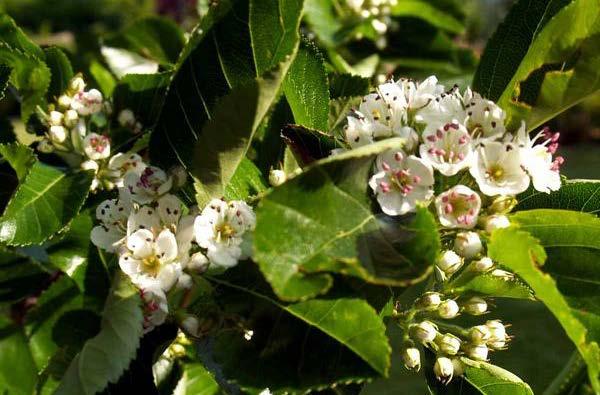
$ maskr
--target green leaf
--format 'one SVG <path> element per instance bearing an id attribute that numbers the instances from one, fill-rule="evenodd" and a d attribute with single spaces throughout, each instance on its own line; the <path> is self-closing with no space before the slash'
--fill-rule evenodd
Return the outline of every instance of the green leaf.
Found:
<path id="1" fill-rule="evenodd" d="M 244 158 L 241 162 L 226 188 L 224 192 L 225 199 L 230 200 L 245 200 L 251 196 L 255 196 L 269 188 L 260 171 L 253 162 L 246 158 Z"/>
<path id="2" fill-rule="evenodd" d="M 274 68 L 280 63 L 285 61 L 286 57 L 295 51 L 298 39 L 298 31 L 303 4 L 303 0 L 260 0 L 250 2 L 250 11 L 249 22 L 252 45 L 257 75 L 261 75 Z"/>
<path id="3" fill-rule="evenodd" d="M 215 380 L 211 373 L 207 371 L 203 365 L 199 363 L 187 363 L 183 365 L 183 374 L 176 387 L 174 393 L 181 395 L 214 395 L 221 394 L 222 392 L 218 384 Z"/>
<path id="4" fill-rule="evenodd" d="M 309 42 L 304 42 L 290 68 L 283 86 L 284 92 L 287 100 L 293 112 L 295 123 L 312 129 L 323 130 L 327 129 L 329 106 L 328 108 L 329 96 L 329 91 L 327 75 L 325 70 L 323 58 L 314 44 Z"/>
<path id="5" fill-rule="evenodd" d="M 35 382 L 37 374 L 37 370 L 28 347 L 28 340 L 20 327 L 11 322 L 9 318 L 4 315 L 0 315 L 0 352 L 4 357 L 0 363 L 0 392 L 4 394 L 24 395 L 28 395 L 32 394 L 35 387 Z"/>
<path id="6" fill-rule="evenodd" d="M 398 2 L 391 10 L 391 15 L 398 17 L 404 17 L 419 18 L 440 29 L 453 33 L 459 34 L 463 32 L 465 28 L 464 25 L 450 14 L 426 1 L 412 0 L 404 0 Z"/>
<path id="7" fill-rule="evenodd" d="M 514 74 L 526 55 L 533 41 L 546 24 L 559 10 L 573 0 L 519 0 L 513 6 L 488 42 L 486 46 L 473 79 L 473 89 L 489 99 L 497 101 L 508 86 Z"/>
<path id="8" fill-rule="evenodd" d="M 348 97 L 363 96 L 369 93 L 370 82 L 369 79 L 360 76 L 343 73 L 330 73 L 328 77 L 330 98 L 334 99 L 342 97 Z"/>
<path id="9" fill-rule="evenodd" d="M 36 58 L 44 60 L 45 56 L 43 50 L 26 36 L 27 35 L 18 27 L 13 19 L 7 14 L 0 14 L 0 41 L 15 49 L 17 49 Z"/>
<path id="10" fill-rule="evenodd" d="M 588 321 L 587 317 L 574 312 L 566 298 L 562 295 L 555 279 L 541 269 L 546 259 L 546 254 L 540 243 L 528 233 L 514 228 L 506 228 L 495 231 L 488 246 L 488 253 L 490 257 L 513 271 L 529 284 L 538 299 L 545 304 L 561 324 L 569 337 L 573 342 L 588 365 L 589 378 L 596 390 L 600 390 L 599 376 L 600 372 L 600 350 L 598 346 L 598 339 L 594 334 L 595 330 L 591 325 L 594 321 Z M 552 219 L 561 221 L 556 224 L 559 228 L 572 229 L 583 224 L 563 224 L 564 218 L 557 218 L 558 211 L 548 211 Z M 548 227 L 538 222 L 545 216 L 535 210 L 533 214 L 535 218 L 535 227 Z M 518 216 L 530 215 L 524 212 L 516 215 Z M 539 233 L 535 233 L 539 238 Z"/>
<path id="11" fill-rule="evenodd" d="M 3 65 L 0 65 L 0 100 L 2 100 L 5 96 L 5 92 L 8 86 L 11 73 L 11 68 L 7 66 Z M 1 141 L 4 142 L 6 141 Z"/>
<path id="12" fill-rule="evenodd" d="M 35 261 L 19 253 L 0 248 L 0 303 L 13 303 L 39 291 L 44 280 L 48 277 L 48 273 Z"/>
<path id="13" fill-rule="evenodd" d="M 477 362 L 469 360 L 465 358 L 461 358 L 465 366 L 464 380 L 477 390 L 478 394 L 487 395 L 533 395 L 531 388 L 517 376 L 497 366 L 484 362 Z"/>
<path id="14" fill-rule="evenodd" d="M 281 186 L 273 190 L 262 199 L 257 209 L 257 225 L 254 237 L 254 258 L 277 295 L 284 300 L 293 300 L 309 298 L 327 291 L 333 283 L 331 272 L 355 276 L 376 284 L 406 285 L 423 277 L 431 267 L 440 245 L 435 218 L 425 209 L 419 210 L 414 217 L 408 216 L 397 219 L 375 215 L 371 210 L 372 199 L 368 191 L 368 180 L 374 156 L 382 151 L 399 146 L 401 140 L 392 139 L 346 152 L 318 162 Z"/>
<path id="15" fill-rule="evenodd" d="M 105 97 L 111 97 L 117 83 L 113 75 L 107 68 L 97 61 L 93 60 L 90 64 L 89 69 L 90 74 L 94 79 L 100 90 Z"/>
<path id="16" fill-rule="evenodd" d="M 52 101 L 59 97 L 68 87 L 70 81 L 74 74 L 70 61 L 63 51 L 57 47 L 49 47 L 44 49 L 46 59 L 46 63 L 51 73 L 51 80 L 47 95 L 49 101 Z"/>
<path id="17" fill-rule="evenodd" d="M 130 109 L 145 128 L 151 129 L 157 121 L 161 109 L 164 103 L 166 91 L 172 75 L 171 71 L 152 74 L 129 74 L 120 79 L 116 85 L 113 92 L 114 108 L 117 113 L 125 109 Z"/>
<path id="18" fill-rule="evenodd" d="M 329 135 L 319 131 L 306 128 L 301 126 L 288 124 L 282 129 L 280 133 L 285 143 L 290 149 L 296 159 L 303 167 L 312 163 L 317 160 L 326 158 L 331 155 L 332 150 L 340 148 L 344 146 Z"/>
<path id="19" fill-rule="evenodd" d="M 516 210 L 523 210 L 547 208 L 581 211 L 596 214 L 600 213 L 600 182 L 597 180 L 568 180 L 563 182 L 561 188 L 557 191 L 546 193 L 537 192 L 532 188 L 519 196 Z"/>
<path id="20" fill-rule="evenodd" d="M 92 172 L 74 171 L 63 171 L 40 162 L 36 162 L 9 202 L 0 221 L 0 241 L 9 245 L 22 245 L 39 244 L 66 227 L 82 206 L 88 194 L 91 183 L 94 176 Z"/>
<path id="21" fill-rule="evenodd" d="M 0 144 L 0 154 L 4 160 L 6 160 L 15 171 L 19 182 L 22 182 L 25 177 L 28 173 L 31 166 L 35 163 L 36 159 L 35 155 L 32 149 L 24 145 L 16 143 L 12 143 L 10 144 Z"/>
<path id="22" fill-rule="evenodd" d="M 137 20 L 119 32 L 104 40 L 104 45 L 111 47 L 122 48 L 136 53 L 163 65 L 175 64 L 185 43 L 184 34 L 176 23 L 170 19 L 158 16 L 152 16 Z"/>
<path id="23" fill-rule="evenodd" d="M 336 13 L 334 8 L 334 4 L 332 0 L 306 0 L 305 5 L 305 9 L 306 19 L 311 28 L 315 33 L 320 41 L 327 46 L 335 46 L 341 43 L 340 36 L 338 33 L 343 27 L 342 22 Z"/>
<path id="24" fill-rule="evenodd" d="M 483 274 L 471 271 L 466 269 L 443 285 L 446 292 L 453 293 L 457 295 L 461 295 L 467 293 L 472 293 L 489 296 L 496 297 L 527 299 L 533 299 L 533 293 L 529 287 L 517 278 L 508 279 L 492 275 L 488 273 Z"/>
<path id="25" fill-rule="evenodd" d="M 142 326 L 143 316 L 141 308 L 141 300 L 137 289 L 124 275 L 119 273 L 107 302 L 102 316 L 101 329 L 98 335 L 86 342 L 82 350 L 71 363 L 56 392 L 57 395 L 73 394 L 82 395 L 94 394 L 104 389 L 109 382 L 114 383 L 122 374 L 135 356 L 142 334 Z"/>

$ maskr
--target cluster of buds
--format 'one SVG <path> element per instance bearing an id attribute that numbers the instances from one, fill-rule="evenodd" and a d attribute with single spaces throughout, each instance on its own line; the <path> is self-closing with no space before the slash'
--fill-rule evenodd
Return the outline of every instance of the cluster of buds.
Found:
<path id="1" fill-rule="evenodd" d="M 86 84 L 82 76 L 78 74 L 70 81 L 67 89 L 55 102 L 49 105 L 47 111 L 38 108 L 38 113 L 46 128 L 45 137 L 39 142 L 37 149 L 44 153 L 55 153 L 65 160 L 70 166 L 92 171 L 96 174 L 90 190 L 103 189 L 109 190 L 121 185 L 124 172 L 123 165 L 127 165 L 127 161 L 122 154 L 111 156 L 110 121 L 112 114 L 112 107 L 109 101 L 104 100 L 101 93 L 95 89 L 86 90 Z M 118 124 L 139 134 L 142 130 L 142 124 L 137 121 L 131 110 L 125 109 L 118 114 Z"/>
<path id="2" fill-rule="evenodd" d="M 376 43 L 379 48 L 383 48 L 386 46 L 387 42 L 384 35 L 392 24 L 391 14 L 392 12 L 392 8 L 397 5 L 398 0 L 347 0 L 347 4 L 352 13 L 363 20 L 369 21 L 375 32 L 381 36 L 376 41 Z M 359 32 L 358 34 L 358 39 L 362 38 Z"/>

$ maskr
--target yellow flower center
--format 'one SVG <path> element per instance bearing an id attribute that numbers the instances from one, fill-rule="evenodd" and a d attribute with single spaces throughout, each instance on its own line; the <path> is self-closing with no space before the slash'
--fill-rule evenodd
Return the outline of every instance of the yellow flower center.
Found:
<path id="1" fill-rule="evenodd" d="M 155 277 L 158 273 L 160 269 L 161 263 L 157 256 L 153 255 L 149 257 L 142 260 L 142 264 L 145 272 L 150 275 Z"/>

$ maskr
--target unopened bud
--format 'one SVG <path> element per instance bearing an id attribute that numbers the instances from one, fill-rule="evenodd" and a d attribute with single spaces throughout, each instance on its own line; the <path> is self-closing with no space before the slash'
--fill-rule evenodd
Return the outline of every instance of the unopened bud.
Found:
<path id="1" fill-rule="evenodd" d="M 269 174 L 269 181 L 270 185 L 276 187 L 282 184 L 286 181 L 287 177 L 284 171 L 275 169 L 272 169 Z"/>
<path id="2" fill-rule="evenodd" d="M 466 351 L 466 355 L 473 359 L 482 361 L 486 361 L 488 356 L 488 347 L 484 344 L 479 344 L 477 345 L 471 345 L 467 347 Z"/>
<path id="3" fill-rule="evenodd" d="M 66 140 L 67 135 L 67 131 L 66 130 L 63 126 L 51 126 L 49 130 L 49 136 L 50 138 L 53 142 L 62 143 Z"/>
<path id="4" fill-rule="evenodd" d="M 471 328 L 469 332 L 469 336 L 471 340 L 474 344 L 484 344 L 490 339 L 491 335 L 490 331 L 486 325 L 479 325 Z"/>
<path id="5" fill-rule="evenodd" d="M 74 93 L 76 93 L 80 92 L 84 90 L 86 85 L 84 81 L 81 77 L 77 76 L 72 79 L 71 80 L 69 84 L 69 90 Z"/>
<path id="6" fill-rule="evenodd" d="M 192 315 L 188 315 L 181 321 L 181 325 L 184 330 L 189 334 L 195 337 L 199 337 L 199 322 L 198 318 Z"/>
<path id="7" fill-rule="evenodd" d="M 412 370 L 419 371 L 421 366 L 420 351 L 415 347 L 409 347 L 404 350 L 402 354 L 403 361 L 406 368 Z"/>
<path id="8" fill-rule="evenodd" d="M 98 163 L 96 161 L 92 160 L 88 160 L 81 163 L 81 169 L 84 170 L 92 170 L 96 173 L 98 171 L 99 167 Z"/>
<path id="9" fill-rule="evenodd" d="M 506 330 L 504 324 L 499 320 L 488 320 L 485 325 L 488 329 L 490 333 L 490 341 L 505 341 L 507 337 L 506 334 Z"/>
<path id="10" fill-rule="evenodd" d="M 72 99 L 70 96 L 66 95 L 61 95 L 58 99 L 57 104 L 58 102 L 59 107 L 66 109 L 70 107 L 72 100 Z"/>
<path id="11" fill-rule="evenodd" d="M 465 370 L 464 368 L 464 364 L 461 362 L 459 358 L 453 358 L 452 361 L 454 372 L 453 373 L 454 377 L 463 375 Z"/>
<path id="12" fill-rule="evenodd" d="M 511 196 L 499 196 L 494 200 L 489 208 L 490 212 L 496 214 L 506 214 L 510 212 L 518 203 L 517 199 Z"/>
<path id="13" fill-rule="evenodd" d="M 434 309 L 438 307 L 441 302 L 441 296 L 439 293 L 435 292 L 427 292 L 421 296 L 417 302 L 417 306 L 421 308 L 428 309 Z"/>
<path id="14" fill-rule="evenodd" d="M 181 289 L 189 289 L 192 287 L 193 283 L 192 277 L 188 274 L 184 273 L 179 276 L 179 277 L 176 284 L 176 288 Z"/>
<path id="15" fill-rule="evenodd" d="M 469 314 L 474 315 L 480 315 L 486 313 L 488 307 L 487 303 L 483 298 L 477 297 L 473 297 L 465 302 L 463 306 L 464 311 Z"/>
<path id="16" fill-rule="evenodd" d="M 438 357 L 434 365 L 434 373 L 437 379 L 444 384 L 448 384 L 452 379 L 454 370 L 452 361 L 446 357 Z"/>
<path id="17" fill-rule="evenodd" d="M 456 355 L 460 349 L 461 344 L 461 340 L 457 337 L 451 334 L 444 334 L 438 341 L 438 345 L 440 346 L 440 350 L 446 354 L 451 355 Z"/>
<path id="18" fill-rule="evenodd" d="M 66 126 L 70 128 L 74 126 L 78 121 L 79 116 L 77 112 L 73 110 L 67 110 L 64 115 L 64 122 Z"/>
<path id="19" fill-rule="evenodd" d="M 196 252 L 198 253 L 193 254 L 186 266 L 192 271 L 200 274 L 205 272 L 209 266 L 209 261 L 207 257 L 201 252 Z"/>
<path id="20" fill-rule="evenodd" d="M 506 281 L 510 281 L 510 280 L 514 279 L 514 274 L 510 272 L 504 270 L 498 269 L 494 269 L 490 274 L 493 276 L 500 278 Z"/>
<path id="21" fill-rule="evenodd" d="M 130 127 L 134 125 L 136 120 L 135 117 L 134 113 L 129 109 L 124 109 L 119 113 L 118 120 L 119 125 L 124 126 L 128 126 Z"/>
<path id="22" fill-rule="evenodd" d="M 483 248 L 481 240 L 477 232 L 459 232 L 456 237 L 454 244 L 454 248 L 457 253 L 467 259 L 473 258 L 474 257 L 481 252 Z"/>
<path id="23" fill-rule="evenodd" d="M 423 321 L 419 323 L 411 325 L 410 330 L 412 336 L 416 339 L 423 344 L 433 342 L 435 339 L 437 334 L 437 330 L 435 326 L 431 322 L 427 321 Z"/>
<path id="24" fill-rule="evenodd" d="M 44 139 L 38 142 L 37 148 L 40 152 L 45 153 L 50 153 L 54 151 L 54 147 L 51 142 L 47 139 Z"/>
<path id="25" fill-rule="evenodd" d="M 488 257 L 484 257 L 472 263 L 472 265 L 473 269 L 478 272 L 483 273 L 487 272 L 494 267 L 494 262 Z"/>
<path id="26" fill-rule="evenodd" d="M 446 250 L 438 260 L 437 265 L 444 273 L 448 274 L 452 274 L 459 270 L 463 263 L 463 261 L 461 257 L 457 255 L 454 251 L 450 250 Z"/>
<path id="27" fill-rule="evenodd" d="M 172 168 L 171 167 L 170 173 L 172 177 L 174 187 L 179 188 L 183 187 L 185 184 L 187 180 L 187 175 L 188 177 L 186 170 L 181 166 L 176 166 Z"/>
<path id="28" fill-rule="evenodd" d="M 48 121 L 51 126 L 62 126 L 64 116 L 63 113 L 56 111 L 51 111 L 49 115 Z"/>
<path id="29" fill-rule="evenodd" d="M 495 214 L 497 215 L 492 215 L 484 219 L 484 227 L 486 231 L 490 233 L 497 229 L 506 228 L 510 226 L 509 220 L 507 216 L 499 214 Z"/>
<path id="30" fill-rule="evenodd" d="M 458 305 L 455 301 L 450 299 L 443 302 L 439 305 L 438 309 L 438 313 L 440 317 L 446 319 L 450 319 L 454 318 L 458 315 L 459 311 L 460 310 Z"/>

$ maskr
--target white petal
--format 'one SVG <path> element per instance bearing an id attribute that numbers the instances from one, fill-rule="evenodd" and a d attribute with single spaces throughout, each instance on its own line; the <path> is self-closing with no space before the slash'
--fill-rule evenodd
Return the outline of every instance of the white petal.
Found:
<path id="1" fill-rule="evenodd" d="M 222 268 L 228 268 L 232 267 L 236 265 L 241 255 L 241 251 L 240 247 L 236 246 L 227 246 L 221 245 L 216 248 L 208 251 L 207 255 L 211 263 L 211 267 Z"/>
<path id="2" fill-rule="evenodd" d="M 139 259 L 143 259 L 153 254 L 154 241 L 152 232 L 146 229 L 141 229 L 131 234 L 127 239 L 127 246 L 133 253 L 134 257 Z"/>
<path id="3" fill-rule="evenodd" d="M 128 254 L 123 254 L 119 259 L 119 265 L 122 271 L 128 275 L 128 276 L 133 277 L 139 274 L 140 272 L 139 268 L 141 263 L 140 261 L 134 258 Z"/>
<path id="4" fill-rule="evenodd" d="M 160 198 L 157 203 L 157 209 L 160 217 L 162 221 L 166 226 L 175 225 L 179 222 L 179 218 L 181 217 L 182 209 L 182 204 L 181 200 L 174 195 L 168 194 Z"/>
<path id="5" fill-rule="evenodd" d="M 163 266 L 157 276 L 157 278 L 163 290 L 166 291 L 170 290 L 177 281 L 182 272 L 181 266 L 178 264 L 168 264 Z"/>
<path id="6" fill-rule="evenodd" d="M 156 253 L 159 258 L 161 262 L 170 262 L 177 257 L 177 242 L 175 237 L 171 231 L 165 228 L 158 236 L 155 243 L 156 247 Z"/>
<path id="7" fill-rule="evenodd" d="M 103 249 L 109 252 L 114 252 L 116 249 L 116 244 L 125 236 L 121 233 L 119 233 L 113 229 L 108 229 L 102 226 L 97 226 L 92 229 L 90 237 L 92 243 L 98 247 Z"/>
<path id="8" fill-rule="evenodd" d="M 149 206 L 143 206 L 136 212 L 131 214 L 128 219 L 127 224 L 127 233 L 130 234 L 142 229 L 152 230 L 156 230 L 160 229 L 160 221 L 159 216 L 156 210 Z"/>

